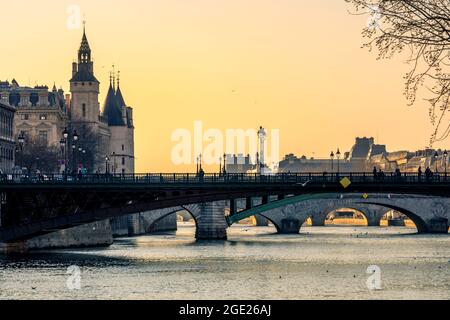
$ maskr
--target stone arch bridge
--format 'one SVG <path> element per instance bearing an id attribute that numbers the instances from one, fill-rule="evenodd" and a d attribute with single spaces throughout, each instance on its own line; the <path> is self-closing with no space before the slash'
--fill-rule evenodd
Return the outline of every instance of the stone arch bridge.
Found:
<path id="1" fill-rule="evenodd" d="M 420 232 L 447 232 L 449 213 L 450 181 L 447 176 L 433 180 L 422 180 L 415 175 L 393 176 L 378 180 L 366 173 L 332 174 L 279 174 L 272 176 L 249 174 L 205 175 L 200 177 L 192 174 L 95 175 L 78 178 L 57 175 L 34 178 L 19 176 L 0 176 L 0 242 L 15 242 L 88 223 L 141 212 L 152 211 L 150 220 L 173 213 L 180 208 L 189 210 L 197 222 L 197 239 L 225 239 L 227 227 L 243 218 L 259 214 L 273 222 L 279 232 L 297 232 L 306 218 L 312 217 L 314 223 L 320 223 L 326 210 L 338 207 L 366 208 L 366 215 L 370 223 L 377 220 L 382 210 L 393 209 L 404 213 L 415 222 Z M 245 210 L 237 212 L 236 199 L 246 199 Z M 251 198 L 263 198 L 262 205 L 253 206 Z M 225 207 L 229 207 L 229 217 L 224 215 Z M 352 182 L 343 185 L 342 177 Z M 269 201 L 269 196 L 275 196 L 279 200 Z M 368 199 L 362 198 L 363 194 L 369 194 Z"/>

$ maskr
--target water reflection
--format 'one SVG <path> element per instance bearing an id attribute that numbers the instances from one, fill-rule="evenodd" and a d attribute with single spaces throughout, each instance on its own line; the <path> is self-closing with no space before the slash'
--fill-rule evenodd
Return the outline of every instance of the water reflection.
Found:
<path id="1" fill-rule="evenodd" d="M 238 226 L 229 229 L 229 241 L 196 242 L 194 238 L 195 230 L 194 225 L 181 225 L 178 232 L 139 237 L 118 239 L 110 248 L 93 248 L 34 252 L 28 256 L 0 257 L 0 298 L 5 299 L 242 299 L 427 299 L 450 299 L 450 237 L 446 235 L 416 235 L 412 229 L 397 227 L 388 228 L 366 227 L 304 227 L 299 235 L 277 235 L 274 228 Z M 379 291 L 368 290 L 366 286 L 366 268 L 373 264 L 381 266 L 383 289 Z M 78 265 L 82 272 L 82 290 L 69 291 L 66 286 L 67 268 L 71 265 Z"/>

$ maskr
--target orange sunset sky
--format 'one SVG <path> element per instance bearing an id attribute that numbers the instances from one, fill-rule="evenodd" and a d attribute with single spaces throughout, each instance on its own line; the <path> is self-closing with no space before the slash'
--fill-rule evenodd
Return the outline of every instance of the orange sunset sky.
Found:
<path id="1" fill-rule="evenodd" d="M 414 107 L 407 107 L 403 93 L 404 85 L 403 76 L 409 70 L 403 55 L 391 60 L 376 61 L 376 54 L 362 48 L 361 30 L 367 23 L 367 17 L 349 15 L 350 5 L 341 0 L 85 0 L 15 0 L 2 3 L 2 30 L 0 56 L 0 80 L 16 78 L 21 85 L 44 84 L 62 86 L 67 93 L 71 74 L 71 63 L 76 56 L 82 34 L 82 29 L 72 30 L 67 27 L 69 5 L 78 5 L 87 18 L 87 35 L 93 52 L 95 73 L 101 84 L 101 105 L 107 90 L 111 65 L 115 64 L 122 74 L 121 84 L 127 104 L 134 107 L 137 172 L 194 171 L 196 166 L 175 166 L 171 161 L 171 151 L 175 144 L 171 139 L 172 132 L 179 128 L 193 129 L 194 120 L 201 120 L 205 129 L 250 128 L 264 127 L 280 129 L 280 157 L 287 153 L 327 158 L 332 149 L 350 150 L 356 136 L 374 136 L 379 143 L 387 144 L 389 150 L 424 148 L 428 143 L 432 128 L 428 120 L 428 105 L 420 99 Z M 447 149 L 448 141 L 435 146 Z M 211 166 L 210 171 L 219 169 Z"/>

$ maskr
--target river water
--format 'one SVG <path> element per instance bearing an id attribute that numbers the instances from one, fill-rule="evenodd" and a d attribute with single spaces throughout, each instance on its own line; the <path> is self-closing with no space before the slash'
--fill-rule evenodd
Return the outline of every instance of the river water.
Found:
<path id="1" fill-rule="evenodd" d="M 104 248 L 40 251 L 24 256 L 0 258 L 0 299 L 450 299 L 450 235 L 416 235 L 413 229 L 394 227 L 387 228 L 338 226 L 318 227 L 303 227 L 300 235 L 276 235 L 272 227 L 258 227 L 234 226 L 229 229 L 229 242 L 194 242 L 195 227 L 190 224 L 179 225 L 179 232 L 131 238 L 118 239 L 111 247 Z M 371 275 L 365 272 L 371 264 L 380 267 L 381 290 L 369 290 L 366 282 Z M 75 274 L 67 274 L 68 266 L 78 266 L 80 271 L 80 289 L 71 290 Z"/>

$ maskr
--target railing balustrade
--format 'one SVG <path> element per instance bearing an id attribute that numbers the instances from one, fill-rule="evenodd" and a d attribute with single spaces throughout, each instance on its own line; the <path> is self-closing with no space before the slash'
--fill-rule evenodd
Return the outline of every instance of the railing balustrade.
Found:
<path id="1" fill-rule="evenodd" d="M 347 173 L 283 173 L 268 175 L 237 173 L 219 174 L 215 173 L 207 174 L 177 173 L 157 173 L 135 174 L 85 174 L 81 175 L 47 174 L 32 175 L 22 174 L 6 174 L 0 175 L 0 184 L 286 184 L 331 183 L 339 183 L 345 176 L 353 183 L 402 184 L 430 183 L 437 184 L 450 182 L 447 173 L 434 173 L 428 176 L 411 173 L 375 175 L 371 173 L 361 172 L 351 172 Z"/>

